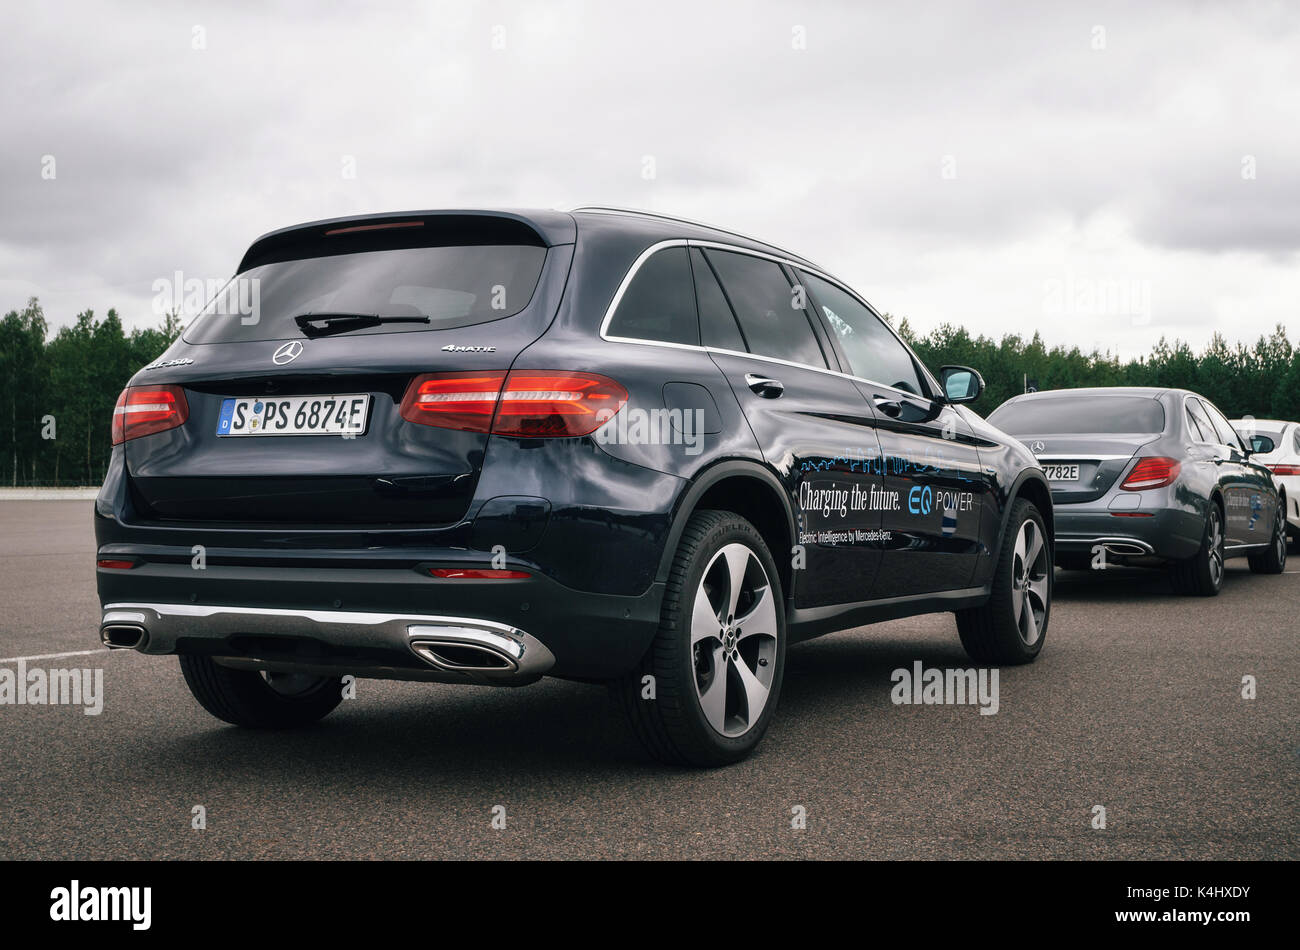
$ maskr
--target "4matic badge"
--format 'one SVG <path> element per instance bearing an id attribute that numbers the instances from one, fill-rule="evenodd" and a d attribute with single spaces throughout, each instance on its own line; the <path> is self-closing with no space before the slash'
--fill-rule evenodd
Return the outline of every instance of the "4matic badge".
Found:
<path id="1" fill-rule="evenodd" d="M 441 348 L 445 352 L 480 353 L 492 353 L 496 351 L 496 346 L 468 345 L 460 345 L 448 344 Z"/>
<path id="2" fill-rule="evenodd" d="M 181 358 L 157 362 L 144 367 L 143 370 L 147 371 L 162 368 L 190 365 L 194 362 L 192 358 Z"/>

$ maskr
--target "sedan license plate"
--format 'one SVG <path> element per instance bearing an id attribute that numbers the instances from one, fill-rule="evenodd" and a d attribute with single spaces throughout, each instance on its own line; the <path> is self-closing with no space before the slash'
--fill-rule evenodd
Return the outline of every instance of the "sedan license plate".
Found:
<path id="1" fill-rule="evenodd" d="M 248 436 L 307 435 L 355 436 L 365 434 L 370 394 L 346 394 L 322 396 L 298 396 L 274 398 L 227 398 L 223 400 L 216 433 L 220 437 Z"/>
<path id="2" fill-rule="evenodd" d="M 1044 473 L 1049 481 L 1057 482 L 1076 481 L 1080 480 L 1079 464 L 1062 465 L 1058 464 L 1043 465 Z"/>

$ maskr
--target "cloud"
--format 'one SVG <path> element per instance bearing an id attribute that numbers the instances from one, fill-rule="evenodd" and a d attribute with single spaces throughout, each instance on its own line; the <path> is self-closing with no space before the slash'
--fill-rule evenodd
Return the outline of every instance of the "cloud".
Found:
<path id="1" fill-rule="evenodd" d="M 947 319 L 993 335 L 1040 324 L 1048 341 L 1089 345 L 1103 326 L 1119 348 L 1140 351 L 1157 330 L 1202 344 L 1216 328 L 1247 338 L 1293 318 L 1300 231 L 1292 222 L 1300 187 L 1298 14 L 1280 5 L 1096 4 L 1077 9 L 1028 4 L 937 3 L 923 8 L 762 1 L 755 3 L 397 5 L 380 9 L 312 4 L 127 6 L 107 15 L 89 2 L 31 5 L 0 39 L 0 79 L 8 133 L 0 154 L 0 310 L 38 293 L 56 325 L 86 307 L 119 307 L 128 325 L 152 324 L 151 283 L 176 271 L 206 279 L 228 276 L 247 244 L 264 230 L 338 214 L 443 206 L 571 206 L 598 203 L 649 207 L 754 233 L 816 260 L 922 330 Z M 1043 286 L 1062 277 L 1149 282 L 1153 319 L 1136 324 L 1123 312 L 1088 321 L 1046 319 Z M 57 178 L 41 178 L 45 155 L 56 160 Z"/>

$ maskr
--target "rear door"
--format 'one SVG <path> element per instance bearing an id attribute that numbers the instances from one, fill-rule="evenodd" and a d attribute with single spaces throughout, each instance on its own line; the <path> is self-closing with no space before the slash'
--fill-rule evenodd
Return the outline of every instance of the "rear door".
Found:
<path id="1" fill-rule="evenodd" d="M 880 465 L 886 502 L 882 511 L 882 546 L 885 554 L 872 591 L 875 599 L 965 588 L 970 583 L 981 546 L 981 512 L 985 485 L 973 431 L 955 408 L 930 396 L 931 388 L 908 350 L 870 308 L 844 288 L 816 275 L 801 272 L 800 279 L 854 377 L 861 396 L 875 414 L 882 456 Z"/>
<path id="2" fill-rule="evenodd" d="M 458 522 L 473 497 L 487 439 L 486 425 L 440 426 L 414 424 L 403 417 L 403 401 L 418 378 L 451 375 L 456 393 L 440 392 L 437 379 L 422 399 L 465 399 L 468 383 L 479 379 L 485 392 L 498 383 L 520 350 L 542 333 L 554 313 L 571 257 L 572 245 L 547 246 L 539 235 L 516 221 L 448 218 L 402 228 L 400 237 L 368 230 L 308 237 L 249 266 L 204 310 L 167 354 L 167 365 L 142 372 L 133 384 L 168 383 L 183 386 L 190 413 L 183 427 L 126 442 L 126 460 L 137 517 L 146 521 L 269 526 L 442 526 Z"/>
<path id="3" fill-rule="evenodd" d="M 1192 397 L 1201 405 L 1213 426 L 1218 439 L 1214 460 L 1224 493 L 1226 514 L 1225 534 L 1228 547 L 1268 544 L 1276 512 L 1277 498 L 1270 475 L 1265 467 L 1248 459 L 1239 436 L 1227 419 L 1212 403 L 1199 397 Z"/>
<path id="4" fill-rule="evenodd" d="M 771 258 L 717 248 L 691 251 L 697 280 L 703 342 L 726 377 L 765 456 L 783 480 L 797 519 L 797 551 L 773 553 L 777 557 L 793 557 L 797 607 L 808 607 L 867 601 L 881 556 L 879 541 L 883 487 L 874 415 L 847 379 L 831 371 L 827 341 L 819 335 L 786 266 Z"/>

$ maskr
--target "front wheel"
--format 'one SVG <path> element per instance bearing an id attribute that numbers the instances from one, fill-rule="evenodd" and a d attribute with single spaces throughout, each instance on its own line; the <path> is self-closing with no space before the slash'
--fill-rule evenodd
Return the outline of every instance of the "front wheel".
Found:
<path id="1" fill-rule="evenodd" d="M 694 514 L 683 532 L 668 579 L 658 634 L 636 670 L 613 685 L 641 742 L 655 758 L 668 763 L 708 767 L 730 764 L 746 757 L 760 741 L 774 713 L 782 681 L 786 644 L 784 602 L 776 565 L 760 534 L 747 520 L 729 512 L 705 511 Z"/>
<path id="2" fill-rule="evenodd" d="M 1022 498 L 1014 502 L 998 559 L 989 600 L 981 606 L 956 611 L 957 626 L 963 647 L 974 661 L 1001 665 L 1023 664 L 1033 661 L 1041 650 L 1048 630 L 1053 582 L 1052 560 L 1049 539 L 1042 515 L 1031 501 Z"/>
<path id="3" fill-rule="evenodd" d="M 212 715 L 232 724 L 253 728 L 278 729 L 298 727 L 317 721 L 333 710 L 342 701 L 343 691 L 341 678 L 295 673 L 265 673 L 222 666 L 211 657 L 182 653 L 179 658 L 182 672 L 193 696 Z"/>

